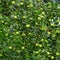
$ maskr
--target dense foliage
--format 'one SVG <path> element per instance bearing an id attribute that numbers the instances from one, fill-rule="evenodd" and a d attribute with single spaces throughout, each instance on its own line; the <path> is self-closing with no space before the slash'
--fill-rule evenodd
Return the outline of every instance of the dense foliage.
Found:
<path id="1" fill-rule="evenodd" d="M 60 60 L 60 4 L 54 3 L 51 2 L 45 3 L 41 0 L 17 0 L 11 1 L 13 0 L 0 0 L 0 60 Z"/>

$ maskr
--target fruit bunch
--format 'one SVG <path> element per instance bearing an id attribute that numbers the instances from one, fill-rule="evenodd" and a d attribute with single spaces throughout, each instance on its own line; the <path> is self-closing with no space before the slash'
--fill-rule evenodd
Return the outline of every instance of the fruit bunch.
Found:
<path id="1" fill-rule="evenodd" d="M 25 0 L 6 0 L 8 1 L 4 0 L 0 0 L 0 60 L 57 60 L 55 59 L 60 60 L 60 4 L 55 3 L 51 2 L 45 3 L 41 0 L 27 0 L 29 1 Z"/>

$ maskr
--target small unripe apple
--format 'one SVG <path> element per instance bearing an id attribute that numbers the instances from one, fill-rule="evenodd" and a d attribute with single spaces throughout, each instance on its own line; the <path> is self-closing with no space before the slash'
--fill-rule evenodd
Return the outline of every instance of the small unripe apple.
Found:
<path id="1" fill-rule="evenodd" d="M 54 56 L 51 56 L 51 59 L 54 59 Z"/>
<path id="2" fill-rule="evenodd" d="M 47 55 L 51 54 L 49 53 L 51 52 L 47 52 Z"/>
<path id="3" fill-rule="evenodd" d="M 26 36 L 26 34 L 24 33 L 22 33 L 22 36 Z"/>
<path id="4" fill-rule="evenodd" d="M 12 0 L 12 4 L 15 4 L 17 2 L 13 1 Z"/>
<path id="5" fill-rule="evenodd" d="M 8 33 L 6 33 L 5 36 L 8 36 Z"/>
<path id="6" fill-rule="evenodd" d="M 38 20 L 41 20 L 41 17 L 38 17 Z"/>
<path id="7" fill-rule="evenodd" d="M 17 35 L 20 33 L 17 31 L 16 34 Z"/>
<path id="8" fill-rule="evenodd" d="M 57 56 L 60 55 L 57 51 L 56 54 Z"/>
<path id="9" fill-rule="evenodd" d="M 39 44 L 39 47 L 42 47 L 42 44 Z"/>
<path id="10" fill-rule="evenodd" d="M 20 5 L 23 5 L 25 3 L 21 2 Z"/>
<path id="11" fill-rule="evenodd" d="M 45 12 L 42 12 L 43 15 L 45 15 Z"/>
<path id="12" fill-rule="evenodd" d="M 9 48 L 10 49 L 12 49 L 11 45 Z"/>
<path id="13" fill-rule="evenodd" d="M 37 44 L 36 42 L 36 46 L 39 46 L 38 42 Z"/>
<path id="14" fill-rule="evenodd" d="M 23 45 L 22 49 L 24 50 L 25 48 Z"/>
<path id="15" fill-rule="evenodd" d="M 4 55 L 0 54 L 0 58 L 1 57 Z"/>
<path id="16" fill-rule="evenodd" d="M 26 24 L 26 28 L 29 28 L 30 26 L 30 24 Z"/>
<path id="17" fill-rule="evenodd" d="M 15 16 L 13 17 L 16 19 L 19 17 Z"/>
<path id="18" fill-rule="evenodd" d="M 40 53 L 38 52 L 40 51 L 35 51 L 36 54 Z"/>

